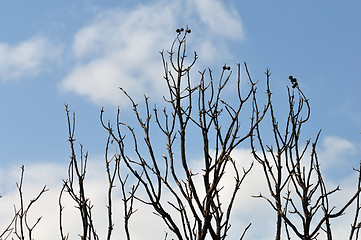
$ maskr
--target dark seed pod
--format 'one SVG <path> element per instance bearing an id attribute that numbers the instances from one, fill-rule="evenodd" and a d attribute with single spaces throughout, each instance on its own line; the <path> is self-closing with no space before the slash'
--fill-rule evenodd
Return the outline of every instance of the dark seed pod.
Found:
<path id="1" fill-rule="evenodd" d="M 294 88 L 298 87 L 298 83 L 297 82 L 293 82 L 292 88 Z"/>
<path id="2" fill-rule="evenodd" d="M 225 65 L 223 66 L 223 70 L 230 70 L 230 67 Z"/>
<path id="3" fill-rule="evenodd" d="M 180 33 L 182 31 L 180 29 L 176 29 L 176 33 Z"/>
<path id="4" fill-rule="evenodd" d="M 293 78 L 292 74 L 291 76 L 290 74 L 289 79 L 292 80 Z"/>
<path id="5" fill-rule="evenodd" d="M 191 30 L 189 29 L 186 30 L 187 33 L 191 33 Z"/>
<path id="6" fill-rule="evenodd" d="M 182 32 L 185 30 L 182 28 L 179 30 Z"/>

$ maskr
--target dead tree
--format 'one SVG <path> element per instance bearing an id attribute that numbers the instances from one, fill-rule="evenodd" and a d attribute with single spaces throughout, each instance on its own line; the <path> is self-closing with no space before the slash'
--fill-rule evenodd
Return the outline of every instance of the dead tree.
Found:
<path id="1" fill-rule="evenodd" d="M 165 83 L 168 88 L 169 97 L 163 97 L 168 107 L 164 107 L 160 112 L 156 105 L 152 110 L 147 96 L 144 102 L 144 112 L 125 90 L 121 89 L 131 102 L 135 116 L 136 126 L 129 125 L 121 120 L 121 114 L 119 108 L 114 128 L 110 122 L 105 122 L 101 116 L 103 127 L 108 131 L 117 147 L 120 160 L 124 162 L 131 176 L 139 180 L 141 189 L 146 192 L 146 197 L 137 195 L 137 199 L 142 203 L 151 206 L 156 214 L 161 217 L 168 228 L 179 239 L 205 239 L 207 235 L 214 239 L 225 239 L 230 226 L 230 217 L 237 194 L 244 179 L 251 169 L 253 164 L 245 169 L 238 169 L 231 153 L 243 142 L 249 138 L 267 110 L 268 104 L 258 113 L 258 119 L 251 122 L 250 127 L 241 127 L 241 115 L 246 104 L 254 102 L 256 91 L 256 82 L 252 81 L 245 63 L 249 85 L 249 89 L 241 93 L 241 69 L 239 64 L 237 70 L 237 93 L 233 98 L 234 102 L 228 102 L 225 98 L 224 90 L 229 82 L 231 77 L 230 67 L 225 65 L 222 70 L 218 82 L 213 78 L 212 70 L 200 72 L 200 81 L 192 86 L 191 71 L 198 57 L 195 51 L 192 61 L 187 62 L 187 38 L 191 32 L 189 28 L 176 30 L 177 35 L 167 55 L 162 50 L 161 55 L 163 62 Z M 201 159 L 203 168 L 199 171 L 191 169 L 192 152 L 187 148 L 200 142 L 203 153 Z M 221 185 L 226 169 L 234 174 L 234 186 L 226 186 Z M 221 202 L 222 189 L 230 187 L 233 189 L 228 202 Z M 197 178 L 198 174 L 202 174 L 201 187 Z M 172 198 L 164 199 L 164 194 L 170 194 Z M 161 136 L 165 139 L 162 144 L 157 138 Z M 189 136 L 191 131 L 200 137 Z M 165 60 L 168 54 L 169 60 Z"/>
<path id="2" fill-rule="evenodd" d="M 95 229 L 93 219 L 91 214 L 92 212 L 92 205 L 89 199 L 86 194 L 84 185 L 86 174 L 88 156 L 87 151 L 84 155 L 83 151 L 83 147 L 80 143 L 80 159 L 77 157 L 76 150 L 74 145 L 76 140 L 74 136 L 75 136 L 75 114 L 73 114 L 73 118 L 71 118 L 69 112 L 67 104 L 65 107 L 67 116 L 68 126 L 68 133 L 71 152 L 70 161 L 68 168 L 68 178 L 63 181 L 63 186 L 60 192 L 59 199 L 60 216 L 59 219 L 59 227 L 62 240 L 65 240 L 69 238 L 69 234 L 64 234 L 63 223 L 63 211 L 64 207 L 62 203 L 63 196 L 64 192 L 68 193 L 69 195 L 74 201 L 80 213 L 81 220 L 82 226 L 82 234 L 78 234 L 82 240 L 94 239 L 95 240 L 99 239 Z"/>
<path id="3" fill-rule="evenodd" d="M 25 168 L 22 164 L 21 169 L 20 183 L 16 183 L 19 195 L 20 206 L 18 207 L 14 204 L 14 216 L 10 223 L 2 233 L 0 233 L 0 240 L 5 240 L 14 235 L 16 239 L 23 240 L 27 239 L 31 240 L 34 239 L 33 232 L 36 227 L 42 218 L 43 217 L 38 217 L 34 223 L 30 223 L 28 219 L 28 215 L 31 208 L 48 189 L 44 186 L 41 190 L 36 197 L 30 200 L 29 204 L 24 204 L 23 188 L 23 184 Z M 14 240 L 14 237 L 10 238 Z"/>
<path id="4" fill-rule="evenodd" d="M 354 219 L 351 225 L 350 235 L 349 236 L 349 240 L 355 240 L 359 239 L 360 231 L 361 227 L 361 223 L 359 215 L 360 214 L 361 204 L 361 194 L 358 194 L 355 201 L 356 201 L 356 206 L 354 215 Z M 360 163 L 358 170 L 354 168 L 354 170 L 358 172 L 358 181 L 357 188 L 360 192 L 361 186 L 361 160 Z"/>
<path id="5" fill-rule="evenodd" d="M 71 118 L 70 113 L 67 105 L 65 105 L 68 125 L 68 140 L 70 144 L 71 153 L 68 168 L 68 178 L 63 181 L 63 186 L 60 192 L 59 199 L 59 227 L 61 238 L 63 240 L 69 239 L 69 233 L 65 233 L 63 225 L 63 214 L 64 206 L 62 202 L 65 192 L 69 195 L 75 203 L 80 215 L 80 219 L 82 226 L 82 233 L 79 235 L 81 240 L 95 240 L 100 239 L 96 231 L 96 227 L 92 215 L 92 210 L 93 206 L 89 198 L 86 193 L 85 182 L 87 169 L 88 153 L 83 153 L 83 147 L 80 143 L 80 157 L 77 156 L 75 144 L 75 113 Z M 106 237 L 107 240 L 111 239 L 114 227 L 113 214 L 113 197 L 112 195 L 116 180 L 118 180 L 121 188 L 124 213 L 124 228 L 127 240 L 131 239 L 129 231 L 129 217 L 137 210 L 133 208 L 134 196 L 139 184 L 132 185 L 130 192 L 129 193 L 126 184 L 128 176 L 123 177 L 120 173 L 120 159 L 118 154 L 113 154 L 108 150 L 112 144 L 111 136 L 109 136 L 106 143 L 105 152 L 105 168 L 108 182 L 107 193 L 107 211 L 108 229 Z"/>
<path id="6" fill-rule="evenodd" d="M 277 212 L 276 240 L 281 239 L 281 233 L 284 225 L 286 237 L 291 240 L 290 229 L 298 237 L 303 240 L 308 240 L 315 239 L 321 232 L 325 232 L 328 240 L 332 239 L 331 220 L 341 216 L 345 211 L 355 200 L 359 201 L 360 193 L 360 182 L 355 193 L 346 204 L 336 211 L 335 207 L 330 205 L 329 200 L 331 195 L 340 190 L 339 187 L 328 191 L 321 172 L 316 147 L 320 133 L 318 133 L 314 142 L 310 145 L 311 140 L 307 140 L 304 146 L 302 145 L 301 134 L 301 130 L 304 124 L 309 120 L 310 114 L 310 106 L 308 100 L 300 88 L 296 78 L 289 76 L 292 84 L 292 90 L 288 88 L 288 98 L 289 110 L 284 129 L 282 128 L 277 119 L 275 107 L 271 100 L 271 92 L 268 92 L 270 105 L 268 115 L 272 125 L 272 133 L 273 139 L 272 144 L 266 144 L 264 137 L 265 128 L 261 130 L 261 124 L 257 124 L 251 137 L 251 144 L 252 152 L 256 160 L 261 164 L 268 187 L 270 198 L 262 193 L 255 197 L 265 198 L 271 206 Z M 253 121 L 257 121 L 265 116 L 258 114 L 257 102 L 254 101 L 254 110 Z M 357 223 L 359 207 L 358 203 L 355 219 L 351 229 L 358 232 L 359 227 Z M 266 73 L 268 79 L 270 74 L 268 70 Z M 357 234 L 353 232 L 349 236 Z"/>
<path id="7" fill-rule="evenodd" d="M 123 121 L 119 107 L 114 127 L 110 121 L 104 121 L 104 109 L 100 114 L 101 124 L 109 134 L 105 146 L 105 168 L 108 181 L 107 192 L 107 214 L 108 225 L 106 239 L 110 240 L 115 226 L 113 218 L 114 204 L 113 192 L 117 182 L 121 188 L 124 219 L 124 229 L 127 240 L 132 239 L 129 227 L 131 217 L 136 211 L 134 201 L 151 207 L 156 215 L 162 218 L 169 230 L 177 239 L 202 240 L 209 238 L 216 240 L 225 239 L 231 226 L 231 216 L 241 185 L 253 167 L 253 163 L 244 168 L 239 168 L 233 154 L 235 149 L 250 138 L 252 155 L 263 169 L 270 197 L 263 192 L 254 197 L 265 199 L 275 211 L 277 216 L 275 240 L 280 240 L 283 233 L 288 240 L 294 235 L 303 240 L 315 239 L 323 233 L 328 240 L 332 239 L 331 221 L 341 216 L 352 203 L 356 203 L 354 219 L 351 225 L 349 240 L 358 239 L 361 224 L 359 218 L 361 206 L 361 162 L 358 170 L 359 176 L 356 193 L 338 210 L 330 204 L 330 197 L 341 188 L 328 189 L 322 174 L 316 148 L 320 133 L 319 131 L 313 143 L 309 139 L 304 144 L 301 137 L 302 128 L 310 117 L 310 108 L 309 101 L 301 90 L 297 79 L 291 76 L 292 89 L 288 88 L 288 116 L 284 125 L 279 124 L 270 89 L 270 71 L 266 70 L 266 101 L 261 106 L 258 102 L 256 83 L 252 78 L 245 63 L 244 68 L 249 87 L 241 90 L 241 66 L 237 64 L 236 75 L 236 94 L 230 99 L 225 90 L 231 81 L 232 73 L 230 66 L 224 65 L 217 81 L 211 70 L 200 72 L 199 81 L 193 83 L 191 70 L 198 59 L 196 52 L 190 62 L 187 57 L 187 39 L 191 31 L 187 28 L 176 29 L 177 35 L 168 53 L 161 52 L 164 70 L 164 78 L 168 93 L 164 98 L 165 107 L 160 110 L 155 106 L 152 110 L 147 96 L 144 101 L 143 110 L 125 90 L 121 89 L 132 105 L 135 121 L 130 125 Z M 82 230 L 78 237 L 83 240 L 100 240 L 92 214 L 93 205 L 86 193 L 85 184 L 88 156 L 80 144 L 80 153 L 78 157 L 75 145 L 75 115 L 70 116 L 68 106 L 65 106 L 67 115 L 69 143 L 71 152 L 67 175 L 59 196 L 59 229 L 62 240 L 70 239 L 64 228 L 63 203 L 64 194 L 68 194 L 75 203 L 80 215 Z M 28 205 L 24 204 L 23 189 L 24 168 L 22 165 L 21 180 L 17 185 L 21 207 L 14 207 L 14 216 L 10 223 L 0 235 L 0 240 L 14 236 L 19 240 L 33 239 L 33 232 L 41 218 L 30 224 L 27 218 L 30 209 L 46 190 L 46 185 Z M 272 136 L 270 141 L 264 137 L 265 130 L 261 127 L 266 117 L 270 119 Z M 224 184 L 225 175 L 233 175 L 233 184 Z M 199 169 L 192 169 L 196 157 L 201 163 Z M 195 146 L 202 151 L 200 157 L 191 149 Z M 242 240 L 251 223 L 239 234 Z M 225 200 L 223 193 L 227 188 L 231 194 Z M 120 164 L 124 165 L 127 171 L 125 175 L 120 170 Z M 248 109 L 251 109 L 249 122 L 245 121 Z M 128 189 L 130 180 L 134 184 Z"/>
<path id="8" fill-rule="evenodd" d="M 114 229 L 113 219 L 112 217 L 113 211 L 112 207 L 114 203 L 112 193 L 113 188 L 117 185 L 115 185 L 116 178 L 119 181 L 121 189 L 123 208 L 124 224 L 124 228 L 126 239 L 129 240 L 131 239 L 130 226 L 130 219 L 133 214 L 137 211 L 134 207 L 135 194 L 139 186 L 139 180 L 134 183 L 129 190 L 127 183 L 129 175 L 123 176 L 120 172 L 121 168 L 120 167 L 121 160 L 120 155 L 116 153 L 112 153 L 109 149 L 111 146 L 114 147 L 114 145 L 111 134 L 109 134 L 107 140 L 105 154 L 105 159 L 106 169 L 108 181 L 108 194 L 107 198 L 108 200 L 107 210 L 108 218 L 108 225 L 107 240 L 111 239 L 113 229 Z"/>

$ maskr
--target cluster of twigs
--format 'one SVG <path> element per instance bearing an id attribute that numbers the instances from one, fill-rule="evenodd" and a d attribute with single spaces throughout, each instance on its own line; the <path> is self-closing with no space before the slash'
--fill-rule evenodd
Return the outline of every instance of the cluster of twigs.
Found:
<path id="1" fill-rule="evenodd" d="M 275 113 L 275 107 L 271 100 L 271 92 L 268 92 L 270 107 L 269 115 L 272 124 L 273 140 L 272 146 L 265 144 L 261 129 L 261 125 L 257 125 L 251 139 L 251 144 L 252 152 L 256 160 L 262 165 L 264 174 L 268 187 L 271 198 L 267 197 L 261 193 L 254 197 L 258 197 L 266 199 L 277 214 L 276 239 L 281 239 L 282 222 L 283 223 L 287 239 L 291 239 L 289 228 L 302 240 L 307 240 L 316 239 L 320 232 L 325 231 L 328 240 L 332 238 L 331 220 L 342 215 L 349 206 L 357 199 L 357 208 L 355 218 L 350 236 L 350 240 L 354 235 L 358 235 L 358 219 L 360 191 L 360 182 L 355 193 L 341 209 L 336 212 L 336 207 L 330 205 L 330 196 L 341 189 L 338 187 L 328 191 L 321 172 L 316 147 L 320 133 L 319 131 L 309 153 L 310 140 L 309 139 L 303 147 L 301 140 L 301 129 L 305 123 L 309 120 L 310 114 L 310 106 L 308 100 L 300 88 L 296 78 L 290 76 L 293 90 L 288 89 L 288 95 L 289 111 L 285 126 L 283 130 L 279 123 Z M 258 106 L 254 104 L 254 110 L 253 121 L 257 121 L 261 117 L 258 113 Z M 298 93 L 298 100 L 296 100 L 295 92 Z M 270 74 L 268 70 L 266 74 L 268 78 Z M 298 215 L 298 219 L 293 217 Z M 310 157 L 306 156 L 310 153 Z"/>
<path id="2" fill-rule="evenodd" d="M 24 202 L 23 189 L 23 184 L 25 167 L 22 164 L 21 168 L 21 172 L 20 183 L 16 184 L 18 191 L 19 195 L 20 205 L 18 209 L 16 205 L 14 205 L 14 216 L 10 222 L 10 223 L 0 235 L 0 240 L 4 240 L 8 239 L 11 235 L 20 240 L 28 239 L 31 240 L 33 239 L 33 231 L 40 221 L 42 217 L 38 217 L 34 223 L 30 223 L 28 219 L 28 214 L 31 208 L 48 189 L 44 186 L 41 190 L 36 197 L 30 200 L 29 204 L 26 205 Z M 14 239 L 13 237 L 10 239 Z"/>
<path id="3" fill-rule="evenodd" d="M 137 124 L 143 132 L 138 132 L 131 126 L 119 120 L 120 111 L 118 111 L 115 127 L 102 121 L 103 127 L 107 130 L 118 147 L 119 155 L 132 175 L 138 179 L 140 184 L 146 193 L 146 197 L 137 197 L 139 201 L 152 207 L 178 239 L 205 239 L 208 235 L 215 239 L 225 239 L 230 226 L 230 218 L 237 194 L 241 184 L 253 165 L 246 169 L 241 173 L 231 156 L 234 149 L 247 139 L 260 121 L 267 110 L 267 105 L 263 110 L 258 120 L 253 122 L 248 130 L 242 129 L 245 133 L 241 134 L 240 115 L 246 102 L 255 100 L 256 87 L 250 76 L 246 66 L 250 88 L 244 97 L 241 93 L 240 65 L 238 65 L 237 96 L 235 103 L 229 103 L 223 99 L 223 92 L 231 77 L 230 67 L 223 67 L 219 81 L 215 81 L 209 69 L 209 81 L 206 80 L 206 71 L 201 72 L 200 82 L 192 87 L 190 70 L 197 60 L 196 52 L 193 59 L 188 66 L 184 65 L 187 57 L 186 44 L 187 35 L 191 32 L 187 29 L 178 33 L 169 52 L 169 63 L 166 59 L 166 54 L 161 52 L 164 69 L 164 77 L 170 95 L 164 98 L 170 109 L 163 108 L 161 115 L 156 107 L 151 111 L 148 98 L 145 96 L 145 113 L 143 117 L 137 104 L 125 90 L 121 89 L 129 99 L 132 104 Z M 201 172 L 193 172 L 190 167 L 191 153 L 186 149 L 187 144 L 195 144 L 200 140 L 203 150 L 202 187 L 197 186 L 196 177 Z M 233 169 L 235 181 L 228 205 L 220 200 L 221 191 L 225 186 L 219 185 L 225 174 L 225 170 L 229 165 Z M 156 150 L 160 143 L 153 144 L 151 132 L 156 127 L 166 140 L 163 146 L 166 151 L 161 153 L 162 157 L 158 157 Z M 193 139 L 187 135 L 189 131 L 197 131 L 202 135 L 200 139 Z M 161 200 L 165 193 L 169 193 L 173 197 L 165 202 Z M 133 141 L 133 150 L 125 148 Z M 130 134 L 132 141 L 126 138 L 126 131 Z"/>
<path id="4" fill-rule="evenodd" d="M 78 235 L 84 240 L 99 239 L 92 215 L 92 210 L 93 206 L 86 194 L 84 185 L 86 174 L 88 155 L 87 153 L 83 154 L 83 147 L 80 143 L 80 159 L 77 158 L 74 142 L 77 140 L 74 138 L 75 122 L 75 113 L 71 119 L 68 107 L 66 104 L 66 109 L 68 124 L 69 140 L 71 152 L 70 161 L 68 169 L 68 178 L 63 181 L 63 186 L 61 190 L 59 198 L 60 216 L 59 227 L 62 240 L 65 240 L 69 238 L 69 234 L 65 234 L 63 228 L 63 211 L 64 207 L 62 203 L 64 191 L 72 198 L 80 212 L 82 227 L 82 233 Z M 105 165 L 108 181 L 107 200 L 108 229 L 106 239 L 111 239 L 114 227 L 112 213 L 113 215 L 113 207 L 112 194 L 116 179 L 118 178 L 120 183 L 121 189 L 123 195 L 124 219 L 124 227 L 127 239 L 130 240 L 129 225 L 129 218 L 136 210 L 133 208 L 134 196 L 139 184 L 133 185 L 128 195 L 126 188 L 126 184 L 128 176 L 124 178 L 120 173 L 120 156 L 113 153 L 110 157 L 109 148 L 112 143 L 109 136 L 107 140 L 105 154 Z"/>
<path id="5" fill-rule="evenodd" d="M 68 193 L 75 203 L 80 213 L 82 225 L 82 230 L 81 239 L 92 239 L 96 240 L 99 239 L 94 226 L 92 215 L 92 205 L 89 199 L 86 195 L 84 184 L 86 173 L 87 164 L 88 156 L 87 151 L 84 155 L 83 151 L 83 147 L 80 143 L 80 159 L 77 158 L 76 152 L 74 144 L 76 140 L 74 137 L 75 131 L 75 114 L 73 114 L 73 118 L 71 119 L 67 105 L 65 106 L 66 110 L 68 123 L 68 133 L 71 152 L 70 161 L 68 168 L 68 178 L 63 181 L 63 186 L 60 192 L 59 201 L 60 212 L 59 225 L 61 237 L 62 240 L 65 240 L 69 238 L 69 234 L 65 234 L 63 228 L 63 209 L 62 200 L 64 192 Z"/>

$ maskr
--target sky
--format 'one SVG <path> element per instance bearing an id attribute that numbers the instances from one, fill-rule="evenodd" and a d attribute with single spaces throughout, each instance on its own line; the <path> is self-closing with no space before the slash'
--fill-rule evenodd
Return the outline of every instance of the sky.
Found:
<path id="1" fill-rule="evenodd" d="M 102 127 L 99 120 L 100 109 L 104 107 L 106 119 L 114 119 L 117 107 L 121 108 L 121 115 L 127 120 L 132 115 L 131 106 L 119 90 L 120 86 L 131 94 L 137 102 L 141 102 L 145 93 L 154 102 L 160 102 L 165 89 L 160 51 L 168 50 L 176 34 L 175 29 L 188 26 L 192 30 L 188 44 L 190 51 L 196 51 L 199 57 L 194 73 L 211 67 L 216 75 L 225 63 L 235 69 L 237 63 L 247 62 L 252 78 L 261 81 L 265 79 L 264 73 L 268 67 L 271 72 L 271 85 L 275 102 L 287 102 L 288 75 L 294 75 L 311 103 L 311 118 L 304 131 L 306 138 L 315 138 L 318 130 L 322 129 L 318 150 L 329 182 L 335 185 L 340 184 L 344 194 L 351 193 L 356 180 L 352 168 L 358 166 L 361 154 L 361 110 L 359 106 L 361 99 L 361 81 L 359 77 L 361 46 L 361 2 L 354 0 L 345 2 L 335 1 L 258 1 L 212 0 L 96 1 L 92 0 L 64 1 L 48 1 L 44 0 L 24 1 L 14 0 L 10 1 L 0 0 L 0 193 L 4 197 L 0 199 L 0 213 L 11 215 L 13 203 L 17 201 L 15 183 L 19 180 L 21 164 L 25 164 L 28 193 L 36 192 L 43 185 L 49 186 L 49 191 L 41 204 L 48 213 L 57 206 L 56 200 L 61 182 L 65 177 L 70 152 L 67 140 L 67 125 L 64 104 L 76 113 L 76 139 L 82 143 L 89 153 L 91 163 L 89 168 L 98 169 L 104 167 L 102 161 L 107 133 Z M 89 169 L 89 185 L 96 201 L 103 201 L 98 193 L 104 173 Z M 235 211 L 254 218 L 256 212 L 266 211 L 268 205 L 246 199 L 248 208 L 239 207 Z M 271 215 L 263 233 L 258 233 L 256 220 L 250 231 L 250 239 L 272 239 L 272 223 Z M 38 231 L 38 239 L 49 239 L 53 230 L 50 226 L 48 231 Z M 43 216 L 52 226 L 56 226 L 56 216 Z M 235 218 L 236 225 L 246 226 L 247 218 Z M 145 239 L 148 231 L 136 232 L 136 239 Z M 239 151 L 248 159 L 249 150 L 245 144 Z M 250 194 L 258 187 L 251 184 L 244 191 Z M 345 226 L 336 226 L 341 235 Z M 280 105 L 280 116 L 287 111 Z M 8 220 L 1 218 L 0 227 Z M 138 218 L 139 224 L 146 220 Z"/>

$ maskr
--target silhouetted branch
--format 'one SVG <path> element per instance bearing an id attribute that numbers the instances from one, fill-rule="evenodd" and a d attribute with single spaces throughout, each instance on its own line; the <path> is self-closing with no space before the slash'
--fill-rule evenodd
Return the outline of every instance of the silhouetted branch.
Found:
<path id="1" fill-rule="evenodd" d="M 31 199 L 28 205 L 24 204 L 23 187 L 25 167 L 22 164 L 21 169 L 20 182 L 16 184 L 18 190 L 20 203 L 19 210 L 14 204 L 14 216 L 10 223 L 3 233 L 0 235 L 0 239 L 7 239 L 12 233 L 19 239 L 23 240 L 27 239 L 32 240 L 33 238 L 33 232 L 35 228 L 42 218 L 40 217 L 31 225 L 28 220 L 28 215 L 31 208 L 48 189 L 47 189 L 45 185 L 35 198 Z"/>
<path id="2" fill-rule="evenodd" d="M 151 111 L 148 97 L 144 97 L 144 106 L 139 106 L 125 90 L 121 90 L 129 100 L 132 106 L 137 127 L 131 126 L 120 120 L 120 112 L 118 108 L 116 123 L 113 128 L 110 124 L 101 120 L 103 126 L 108 132 L 113 142 L 117 145 L 119 158 L 129 170 L 129 174 L 137 179 L 139 184 L 145 192 L 148 197 L 134 196 L 141 203 L 152 206 L 156 214 L 161 217 L 166 225 L 175 235 L 179 239 L 205 239 L 208 235 L 214 239 L 225 239 L 229 230 L 231 213 L 241 184 L 252 168 L 253 164 L 241 173 L 231 155 L 233 151 L 250 136 L 268 110 L 268 102 L 259 113 L 258 118 L 251 122 L 250 128 L 241 128 L 240 117 L 246 103 L 256 101 L 256 83 L 252 81 L 247 65 L 244 64 L 250 87 L 245 94 L 241 94 L 240 66 L 238 63 L 237 92 L 236 102 L 230 102 L 226 100 L 224 90 L 231 80 L 232 72 L 230 66 L 224 65 L 218 81 L 214 81 L 212 71 L 208 70 L 210 80 L 207 82 L 206 71 L 200 72 L 200 80 L 196 85 L 192 84 L 190 71 L 198 58 L 196 53 L 187 66 L 187 36 L 191 31 L 187 29 L 177 29 L 177 35 L 168 52 L 169 58 L 167 62 L 164 51 L 160 52 L 162 58 L 164 70 L 164 78 L 168 88 L 169 97 L 163 97 L 170 109 L 164 108 L 161 114 L 156 107 Z M 203 150 L 202 187 L 200 187 L 198 177 L 200 173 L 191 169 L 191 154 L 187 149 L 188 144 L 198 144 L 200 140 Z M 225 175 L 227 166 L 233 169 L 234 181 L 233 190 L 228 203 L 221 202 L 222 189 L 229 186 L 220 185 Z M 164 145 L 166 152 L 158 152 L 161 143 L 157 140 L 156 129 L 166 138 Z M 188 135 L 190 131 L 197 131 L 201 133 L 201 138 L 193 141 Z M 162 196 L 167 192 L 173 197 L 162 202 Z M 144 107 L 144 113 L 139 109 Z M 153 122 L 153 113 L 155 118 Z"/>
<path id="3" fill-rule="evenodd" d="M 289 111 L 287 120 L 285 125 L 285 129 L 282 132 L 275 114 L 274 106 L 270 99 L 270 116 L 274 142 L 273 146 L 264 145 L 264 140 L 261 134 L 260 125 L 257 125 L 255 129 L 255 137 L 251 135 L 251 144 L 252 152 L 255 158 L 262 166 L 270 194 L 272 198 L 268 198 L 261 194 L 255 197 L 261 197 L 267 200 L 277 214 L 276 240 L 281 239 L 282 221 L 284 222 L 287 239 L 291 238 L 287 228 L 291 228 L 296 235 L 301 239 L 306 240 L 316 239 L 321 230 L 325 232 L 328 240 L 332 239 L 331 219 L 341 216 L 344 212 L 358 197 L 360 193 L 360 187 L 344 206 L 339 211 L 334 212 L 335 207 L 330 207 L 329 202 L 329 197 L 334 193 L 339 191 L 339 186 L 328 192 L 321 172 L 316 147 L 321 132 L 317 134 L 315 141 L 312 143 L 310 160 L 304 160 L 311 140 L 307 140 L 305 145 L 301 148 L 300 139 L 302 125 L 310 119 L 310 107 L 309 102 L 301 90 L 297 81 L 294 77 L 290 76 L 293 90 L 288 89 L 288 95 Z M 258 106 L 254 103 L 254 118 L 258 120 Z M 261 151 L 261 155 L 257 153 L 256 144 L 256 140 Z M 295 90 L 298 94 L 298 99 L 296 103 Z M 298 217 L 300 224 L 292 215 Z M 292 209 L 288 209 L 290 205 Z M 287 192 L 285 188 L 287 185 Z"/>
<path id="4" fill-rule="evenodd" d="M 75 114 L 73 114 L 73 118 L 71 119 L 68 107 L 69 106 L 65 105 L 66 115 L 67 113 L 68 129 L 68 133 L 71 152 L 70 161 L 68 169 L 68 178 L 63 181 L 63 187 L 60 193 L 59 197 L 60 217 L 59 221 L 60 231 L 62 239 L 67 239 L 69 234 L 65 235 L 63 231 L 62 220 L 62 212 L 64 207 L 62 206 L 61 201 L 64 192 L 67 192 L 76 204 L 76 208 L 79 210 L 82 224 L 82 231 L 81 238 L 85 240 L 90 239 L 88 240 L 94 239 L 95 240 L 99 239 L 95 229 L 91 213 L 92 207 L 90 200 L 86 196 L 84 184 L 86 173 L 88 154 L 83 152 L 83 147 L 80 143 L 80 160 L 78 160 L 75 149 L 74 142 L 76 141 L 74 137 L 75 133 Z"/>

